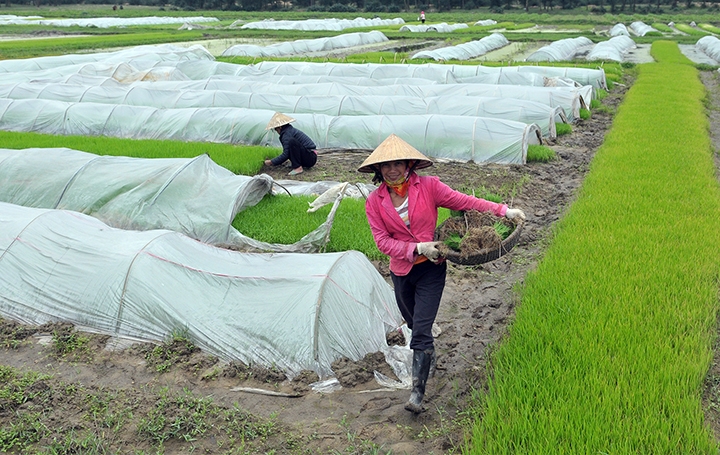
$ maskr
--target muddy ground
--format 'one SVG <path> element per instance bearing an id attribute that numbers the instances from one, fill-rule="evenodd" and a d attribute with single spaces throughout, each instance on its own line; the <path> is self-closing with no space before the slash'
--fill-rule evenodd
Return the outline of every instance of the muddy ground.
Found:
<path id="1" fill-rule="evenodd" d="M 35 388 L 45 398 L 11 406 L 0 396 L 0 429 L 17 420 L 20 411 L 41 410 L 43 425 L 56 430 L 39 445 L 71 433 L 95 432 L 110 436 L 109 453 L 225 453 L 218 444 L 223 438 L 209 430 L 192 438 L 175 437 L 164 441 L 159 451 L 159 440 L 139 439 L 136 424 L 157 410 L 158 396 L 165 390 L 209 398 L 223 409 L 241 408 L 250 422 L 272 421 L 273 436 L 249 436 L 243 453 L 351 453 L 436 454 L 456 452 L 463 440 L 462 421 L 472 389 L 485 386 L 488 351 L 501 339 L 512 319 L 518 301 L 514 289 L 537 263 L 550 239 L 552 227 L 572 201 L 612 120 L 612 114 L 632 82 L 617 85 L 603 102 L 607 109 L 594 111 L 592 118 L 573 125 L 574 132 L 549 144 L 559 156 L 556 161 L 515 166 L 439 163 L 421 172 L 436 175 L 453 188 L 486 188 L 507 198 L 506 202 L 525 211 L 527 218 L 519 244 L 508 254 L 491 263 L 473 267 L 449 265 L 446 288 L 437 322 L 441 332 L 436 340 L 438 372 L 429 382 L 426 397 L 427 411 L 417 416 L 402 409 L 409 392 L 383 389 L 372 379 L 372 369 L 391 374 L 381 355 L 373 355 L 360 362 L 339 361 L 334 368 L 344 388 L 329 394 L 313 392 L 308 385 L 318 378 L 310 374 L 289 383 L 279 373 L 269 370 L 250 370 L 239 364 L 223 364 L 179 341 L 163 348 L 140 343 L 124 349 L 107 349 L 107 337 L 92 336 L 85 354 L 61 356 L 49 342 L 52 331 L 72 338 L 72 326 L 28 327 L 0 320 L 0 364 L 54 375 Z M 368 152 L 321 151 L 318 165 L 295 178 L 299 180 L 369 181 L 369 176 L 355 171 Z M 127 403 L 134 416 L 124 428 L 98 428 L 87 419 L 94 400 L 66 393 L 79 388 L 112 397 L 118 403 Z M 719 402 L 713 391 L 720 382 L 720 368 L 717 361 L 707 385 L 706 402 Z M 719 107 L 717 72 L 703 74 L 704 83 L 715 93 L 714 102 Z M 287 179 L 287 169 L 280 167 L 262 169 L 277 179 Z M 711 116 L 716 150 L 720 120 L 717 108 Z M 386 262 L 375 264 L 384 277 L 389 278 Z M 168 420 L 183 411 L 179 408 L 166 410 Z M 239 387 L 264 390 L 276 395 L 234 389 Z M 709 411 L 709 421 L 720 422 L 719 414 Z"/>

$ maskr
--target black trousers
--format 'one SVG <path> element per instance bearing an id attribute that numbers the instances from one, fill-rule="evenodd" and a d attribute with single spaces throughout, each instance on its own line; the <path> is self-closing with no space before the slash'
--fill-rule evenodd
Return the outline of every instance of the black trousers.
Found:
<path id="1" fill-rule="evenodd" d="M 290 161 L 293 169 L 295 169 L 301 166 L 307 168 L 309 168 L 315 165 L 317 161 L 317 156 L 314 151 L 306 148 L 296 139 L 291 138 L 287 146 Z"/>
<path id="2" fill-rule="evenodd" d="M 414 350 L 425 350 L 434 348 L 434 340 L 432 334 L 432 326 L 436 318 L 445 284 L 447 267 L 446 261 L 436 265 L 430 261 L 426 261 L 419 264 L 414 265 L 408 275 L 400 276 L 391 273 L 397 304 L 400 311 L 412 333 L 410 348 Z"/>

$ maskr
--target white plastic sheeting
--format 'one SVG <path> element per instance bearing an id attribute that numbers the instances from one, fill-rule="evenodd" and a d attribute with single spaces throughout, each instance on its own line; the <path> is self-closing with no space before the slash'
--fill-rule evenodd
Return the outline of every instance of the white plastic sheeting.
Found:
<path id="1" fill-rule="evenodd" d="M 638 36 L 644 36 L 648 33 L 653 32 L 659 32 L 656 29 L 649 25 L 648 25 L 641 21 L 636 21 L 631 23 L 630 30 Z"/>
<path id="2" fill-rule="evenodd" d="M 699 39 L 695 44 L 696 48 L 717 62 L 720 62 L 720 40 L 716 37 L 711 35 L 707 35 Z"/>
<path id="3" fill-rule="evenodd" d="M 620 35 L 609 39 L 609 40 L 597 43 L 590 51 L 586 57 L 586 60 L 607 60 L 619 62 L 622 62 L 626 53 L 630 50 L 636 47 L 635 42 L 628 36 Z"/>
<path id="4" fill-rule="evenodd" d="M 332 76 L 326 75 L 287 75 L 263 74 L 259 73 L 239 76 L 210 76 L 214 79 L 225 79 L 232 82 L 263 82 L 281 85 L 337 83 L 345 85 L 373 86 L 396 85 L 424 85 L 437 84 L 438 82 L 432 80 L 420 78 L 382 78 L 376 79 L 359 76 L 359 77 Z M 459 82 L 456 77 L 449 73 L 447 83 L 455 83 Z"/>
<path id="5" fill-rule="evenodd" d="M 567 38 L 556 41 L 539 49 L 526 58 L 526 61 L 548 61 L 552 62 L 563 61 L 568 61 L 573 59 L 575 55 L 583 49 L 593 45 L 592 41 L 586 37 L 579 37 L 575 38 Z"/>
<path id="6" fill-rule="evenodd" d="M 146 85 L 88 86 L 65 84 L 20 83 L 16 84 L 0 84 L 0 98 L 15 99 L 49 99 L 67 102 L 88 102 L 106 104 L 123 104 L 171 109 L 182 108 L 228 107 L 272 110 L 288 113 L 316 113 L 334 116 L 391 115 L 414 115 L 425 114 L 462 115 L 480 117 L 490 117 L 535 124 L 539 126 L 544 136 L 555 137 L 555 122 L 566 122 L 564 111 L 560 106 L 552 107 L 536 102 L 517 99 L 445 95 L 440 97 L 322 95 L 290 95 L 256 91 L 252 92 L 236 92 L 209 90 L 168 90 L 154 89 Z"/>
<path id="7" fill-rule="evenodd" d="M 31 77 L 35 79 L 46 79 L 73 74 L 83 73 L 83 65 L 94 63 L 106 64 L 107 68 L 114 68 L 121 64 L 129 71 L 138 71 L 149 70 L 159 64 L 169 64 L 173 62 L 192 62 L 195 66 L 213 62 L 214 58 L 205 47 L 197 45 L 186 48 L 170 45 L 162 45 L 160 46 L 139 46 L 118 51 L 83 54 L 71 54 L 56 56 L 39 57 L 26 59 L 0 60 L 0 74 L 3 74 L 3 81 L 7 82 L 9 78 L 20 72 L 23 80 L 27 77 Z M 55 70 L 44 73 L 37 73 L 44 70 Z M 21 73 L 30 73 L 25 76 Z"/>
<path id="8" fill-rule="evenodd" d="M 184 330 L 197 347 L 226 360 L 239 360 L 251 365 L 279 368 L 292 378 L 303 370 L 313 370 L 322 378 L 332 377 L 331 363 L 340 358 L 359 360 L 369 353 L 387 351 L 386 334 L 400 325 L 401 321 L 391 288 L 366 257 L 357 251 L 322 254 L 247 254 L 213 247 L 168 230 L 130 231 L 111 228 L 95 218 L 72 211 L 29 208 L 0 202 L 0 316 L 27 324 L 38 325 L 58 321 L 71 322 L 80 329 L 132 340 L 160 342 L 179 330 Z"/>
<path id="9" fill-rule="evenodd" d="M 488 19 L 484 20 L 479 20 L 474 23 L 475 26 L 488 26 L 497 24 L 497 21 L 491 19 Z"/>
<path id="10" fill-rule="evenodd" d="M 415 25 L 407 24 L 402 26 L 399 30 L 401 32 L 428 32 L 449 33 L 459 29 L 464 29 L 469 27 L 467 24 L 463 23 L 448 24 L 443 22 L 444 23 L 430 24 Z"/>
<path id="11" fill-rule="evenodd" d="M 361 17 L 352 20 L 331 18 L 325 19 L 311 19 L 298 21 L 288 20 L 266 20 L 247 23 L 241 26 L 242 29 L 259 29 L 282 30 L 297 30 L 310 31 L 317 30 L 340 31 L 349 28 L 373 27 L 393 25 L 401 25 L 406 22 L 401 18 L 387 19 L 374 18 L 376 19 L 366 19 Z"/>
<path id="12" fill-rule="evenodd" d="M 413 98 L 458 96 L 481 97 L 508 98 L 537 102 L 553 108 L 561 107 L 570 122 L 578 117 L 580 108 L 589 105 L 592 95 L 592 86 L 585 86 L 577 88 L 565 87 L 545 87 L 481 84 L 445 84 L 423 85 L 353 86 L 334 83 L 281 85 L 259 82 L 232 83 L 226 80 L 209 80 L 200 82 L 160 82 L 153 85 L 174 90 L 187 90 L 196 88 L 235 90 L 240 92 L 253 93 L 259 92 L 301 96 L 316 93 L 324 93 L 328 95 L 367 96 L 404 96 Z"/>
<path id="13" fill-rule="evenodd" d="M 505 36 L 499 33 L 494 33 L 479 40 L 460 44 L 455 46 L 451 46 L 427 51 L 420 51 L 411 56 L 411 59 L 424 58 L 438 60 L 466 60 L 483 55 L 493 50 L 501 48 L 509 44 Z"/>
<path id="14" fill-rule="evenodd" d="M 159 139 L 280 146 L 277 134 L 266 131 L 265 127 L 275 111 L 237 108 L 207 108 L 161 109 L 141 106 L 115 105 L 92 103 L 71 103 L 49 100 L 16 100 L 0 99 L 0 129 L 8 131 L 31 132 L 60 135 L 99 135 L 138 139 Z M 351 148 L 374 149 L 390 134 L 395 133 L 430 157 L 467 162 L 492 162 L 512 164 L 525 164 L 528 144 L 538 143 L 541 133 L 537 125 L 489 118 L 445 115 L 410 116 L 406 115 L 330 116 L 319 114 L 295 114 L 298 127 L 311 137 L 320 148 Z"/>
<path id="15" fill-rule="evenodd" d="M 604 70 L 598 69 L 563 67 L 531 66 L 490 67 L 479 65 L 404 64 L 356 64 L 293 62 L 262 62 L 255 65 L 238 65 L 215 61 L 213 56 L 204 47 L 199 45 L 186 48 L 170 45 L 156 46 L 141 46 L 121 51 L 93 54 L 73 54 L 61 56 L 0 61 L 0 72 L 3 76 L 3 82 L 18 82 L 32 80 L 49 80 L 64 81 L 72 75 L 95 76 L 111 76 L 120 81 L 185 79 L 199 80 L 221 75 L 228 76 L 275 74 L 294 75 L 303 74 L 383 78 L 420 78 L 443 82 L 449 81 L 448 73 L 452 73 L 455 79 L 495 73 L 534 73 L 549 77 L 563 77 L 572 79 L 582 85 L 591 85 L 597 88 L 607 88 Z M 105 65 L 87 65 L 94 62 Z"/>
<path id="16" fill-rule="evenodd" d="M 411 97 L 447 96 L 460 95 L 522 99 L 543 103 L 552 108 L 561 107 L 569 120 L 576 118 L 583 102 L 589 103 L 592 87 L 570 88 L 521 87 L 474 84 L 440 84 L 420 86 L 401 85 L 359 88 L 336 84 L 316 84 L 276 85 L 264 83 L 242 83 L 233 80 L 236 74 L 319 73 L 328 72 L 361 76 L 371 70 L 373 76 L 406 77 L 410 72 L 426 77 L 457 79 L 456 72 L 476 77 L 478 67 L 451 65 L 325 65 L 321 64 L 276 66 L 217 64 L 205 50 L 195 52 L 184 49 L 173 55 L 171 47 L 162 47 L 156 55 L 144 46 L 144 52 L 116 53 L 114 57 L 131 57 L 132 65 L 112 62 L 113 58 L 106 53 L 89 63 L 63 65 L 61 60 L 43 60 L 40 65 L 49 69 L 6 73 L 7 80 L 61 80 L 78 84 L 101 85 L 101 90 L 82 93 L 82 103 L 59 102 L 69 93 L 77 94 L 83 89 L 47 89 L 48 100 L 0 100 L 1 128 L 17 131 L 34 131 L 57 134 L 105 135 L 121 137 L 280 145 L 275 135 L 270 135 L 263 129 L 269 107 L 256 113 L 241 109 L 208 107 L 170 109 L 116 104 L 127 102 L 122 94 L 110 102 L 99 94 L 122 82 L 146 79 L 151 73 L 154 81 L 174 79 L 178 82 L 141 82 L 145 88 L 168 90 L 172 83 L 178 98 L 194 96 L 189 90 L 215 90 L 296 95 L 317 94 L 360 96 L 377 95 L 381 96 L 400 95 Z M 413 117 L 371 115 L 364 119 L 337 118 L 318 115 L 307 122 L 314 127 L 311 136 L 321 147 L 344 148 L 373 148 L 395 129 L 412 130 Z M 443 128 L 430 128 L 422 139 L 415 137 L 415 146 L 434 157 L 479 162 L 497 157 L 508 163 L 510 150 L 506 139 L 488 141 L 488 137 L 499 137 L 494 130 L 482 131 L 474 126 L 468 127 L 466 118 L 458 120 L 461 129 L 450 134 Z M 532 129 L 512 127 L 515 137 L 511 162 L 523 162 L 523 144 L 534 142 Z M 506 127 L 507 123 L 479 120 L 476 124 L 485 127 Z M 446 123 L 453 120 L 441 114 L 431 116 L 434 122 Z M 438 143 L 454 149 L 454 153 L 431 150 Z M 148 91 L 143 97 L 151 101 L 155 96 Z M 7 70 L 21 65 L 0 65 Z M 210 79 L 201 80 L 209 73 L 216 74 Z M 68 56 L 67 62 L 74 62 L 74 57 Z M 479 143 L 484 151 L 478 154 Z"/>
<path id="17" fill-rule="evenodd" d="M 321 187 L 304 188 L 281 186 L 266 174 L 252 177 L 236 175 L 214 163 L 205 155 L 190 159 L 146 159 L 123 157 L 101 156 L 64 148 L 38 148 L 18 150 L 0 149 L 0 201 L 29 207 L 66 209 L 88 214 L 116 228 L 139 230 L 170 229 L 205 243 L 247 251 L 302 252 L 308 253 L 321 251 L 329 240 L 329 235 L 338 205 L 343 196 L 358 197 L 364 196 L 352 188 L 327 203 L 335 203 L 325 222 L 294 244 L 273 244 L 252 239 L 238 232 L 231 224 L 237 213 L 257 203 L 268 193 L 313 194 L 310 190 L 320 191 Z"/>
<path id="18" fill-rule="evenodd" d="M 45 26 L 68 27 L 74 26 L 106 28 L 145 25 L 177 24 L 192 23 L 201 23 L 218 22 L 219 20 L 213 17 L 158 17 L 154 16 L 150 17 L 123 18 L 113 17 L 82 18 L 66 19 L 44 19 L 38 16 L 29 16 L 25 17 L 11 16 L 0 16 L 0 25 L 40 25 Z"/>
<path id="19" fill-rule="evenodd" d="M 547 77 L 537 73 L 503 72 L 501 73 L 490 73 L 477 76 L 468 77 L 464 77 L 458 80 L 457 83 L 466 83 L 502 85 L 531 86 L 542 87 L 581 87 L 581 85 L 569 78 L 555 77 Z"/>
<path id="20" fill-rule="evenodd" d="M 294 55 L 333 50 L 363 45 L 381 43 L 389 40 L 381 31 L 372 31 L 370 32 L 364 32 L 350 33 L 337 36 L 303 40 L 298 40 L 262 46 L 247 44 L 241 44 L 235 45 L 225 50 L 221 56 L 239 56 L 264 57 Z"/>
<path id="21" fill-rule="evenodd" d="M 236 76 L 262 73 L 269 74 L 298 75 L 328 75 L 348 77 L 367 77 L 375 79 L 392 78 L 421 78 L 433 80 L 442 83 L 448 83 L 448 72 L 455 76 L 457 82 L 462 82 L 462 79 L 486 74 L 505 73 L 534 73 L 549 77 L 562 77 L 571 79 L 582 85 L 591 85 L 597 88 L 607 88 L 604 69 L 595 69 L 564 67 L 532 66 L 517 66 L 491 67 L 479 65 L 450 65 L 433 63 L 419 64 L 376 64 L 372 63 L 358 64 L 347 64 L 327 62 L 322 63 L 304 62 L 279 62 L 265 61 L 252 65 L 233 65 L 235 69 L 223 66 L 218 66 L 213 69 L 212 65 L 206 65 L 201 69 L 206 70 L 201 74 L 205 77 L 209 77 L 215 74 L 220 74 Z M 202 77 L 193 77 L 194 80 Z"/>
<path id="22" fill-rule="evenodd" d="M 620 23 L 618 23 L 611 28 L 609 33 L 611 37 L 619 36 L 623 35 L 629 37 L 630 34 L 627 28 L 624 24 Z"/>

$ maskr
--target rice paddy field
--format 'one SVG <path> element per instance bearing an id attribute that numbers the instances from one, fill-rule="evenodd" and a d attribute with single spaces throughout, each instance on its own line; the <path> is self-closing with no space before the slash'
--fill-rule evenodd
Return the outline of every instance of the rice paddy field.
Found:
<path id="1" fill-rule="evenodd" d="M 429 382 L 426 412 L 414 417 L 402 409 L 408 391 L 378 387 L 370 373 L 384 362 L 369 358 L 336 365 L 344 389 L 328 394 L 310 390 L 311 377 L 287 382 L 275 369 L 249 370 L 202 353 L 183 332 L 170 334 L 165 342 L 109 351 L 106 339 L 62 323 L 36 327 L 0 318 L 0 451 L 7 453 L 100 453 L 451 454 L 716 454 L 719 448 L 720 404 L 717 323 L 720 268 L 720 201 L 717 154 L 720 141 L 720 80 L 717 63 L 694 49 L 697 38 L 718 32 L 717 11 L 699 8 L 688 13 L 598 14 L 587 11 L 492 14 L 489 10 L 427 13 L 430 22 L 469 23 L 468 30 L 418 35 L 392 26 L 377 27 L 391 39 L 382 45 L 267 60 L 355 63 L 408 63 L 414 51 L 459 44 L 500 31 L 512 44 L 471 60 L 442 62 L 463 65 L 514 66 L 545 45 L 566 38 L 587 37 L 595 43 L 606 39 L 613 24 L 640 21 L 653 26 L 657 33 L 632 37 L 637 45 L 622 62 L 573 60 L 532 64 L 604 69 L 609 82 L 581 117 L 544 144 L 549 154 L 522 165 L 437 162 L 429 171 L 456 189 L 524 209 L 529 219 L 520 244 L 507 256 L 475 268 L 451 265 L 438 323 L 439 374 Z M 263 19 L 305 20 L 318 14 L 251 12 L 202 12 L 219 22 L 195 27 L 168 25 L 98 28 L 7 25 L 2 32 L 0 59 L 20 59 L 169 43 L 204 46 L 218 61 L 242 65 L 263 61 L 257 57 L 220 57 L 223 50 L 237 43 L 263 45 L 332 35 L 340 32 L 242 29 L 240 25 Z M 206 154 L 233 173 L 285 179 L 288 169 L 263 167 L 262 160 L 280 153 L 272 147 L 0 131 L 3 148 L 66 147 L 98 154 L 152 158 L 186 158 Z M 324 221 L 329 208 L 305 217 L 309 197 L 278 201 L 268 197 L 233 220 L 239 230 L 268 242 L 290 242 Z M 359 199 L 342 207 L 330 251 L 361 250 L 387 280 L 387 261 L 373 246 Z M 369 182 L 355 170 L 368 152 L 327 151 L 298 181 Z M 75 7 L 7 8 L 7 14 L 70 18 L 100 17 L 114 12 L 118 17 L 181 16 L 181 12 L 129 7 L 115 13 L 108 5 Z M 379 15 L 416 24 L 416 11 Z M 497 19 L 496 25 L 472 26 L 480 19 Z"/>

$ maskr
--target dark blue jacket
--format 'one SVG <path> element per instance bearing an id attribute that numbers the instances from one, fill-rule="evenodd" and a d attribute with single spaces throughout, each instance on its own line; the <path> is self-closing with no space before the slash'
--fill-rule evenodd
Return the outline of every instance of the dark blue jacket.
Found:
<path id="1" fill-rule="evenodd" d="M 289 150 L 288 146 L 293 138 L 297 141 L 310 152 L 316 148 L 315 143 L 304 133 L 300 130 L 295 128 L 292 125 L 288 124 L 283 126 L 279 135 L 279 139 L 283 147 L 283 153 L 277 157 L 271 160 L 272 165 L 276 166 L 284 162 L 290 158 Z"/>

